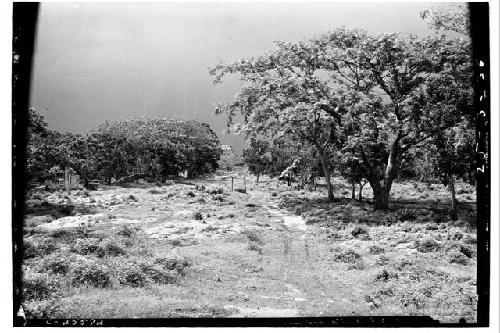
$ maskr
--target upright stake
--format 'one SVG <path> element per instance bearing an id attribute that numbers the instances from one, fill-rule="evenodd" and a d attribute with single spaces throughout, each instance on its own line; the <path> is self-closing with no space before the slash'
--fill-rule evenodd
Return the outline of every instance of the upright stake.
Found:
<path id="1" fill-rule="evenodd" d="M 234 185 L 233 187 L 234 183 L 234 178 L 235 177 L 231 176 L 231 191 L 233 191 Z"/>

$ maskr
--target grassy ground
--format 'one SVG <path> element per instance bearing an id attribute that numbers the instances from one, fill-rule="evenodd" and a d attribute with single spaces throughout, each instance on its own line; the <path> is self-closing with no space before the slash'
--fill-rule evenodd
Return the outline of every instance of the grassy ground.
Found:
<path id="1" fill-rule="evenodd" d="M 98 191 L 79 191 L 51 193 L 40 192 L 31 196 L 25 230 L 24 290 L 26 315 L 35 317 L 110 318 L 179 317 L 255 317 L 373 315 L 429 315 L 442 321 L 455 322 L 461 317 L 472 323 L 476 317 L 476 246 L 474 189 L 461 183 L 457 190 L 460 206 L 459 220 L 451 221 L 447 215 L 448 192 L 443 186 L 414 183 L 398 183 L 394 185 L 391 208 L 388 212 L 374 212 L 370 203 L 350 200 L 350 187 L 339 180 L 335 180 L 335 193 L 339 200 L 331 204 L 325 201 L 325 191 L 294 190 L 266 177 L 258 184 L 247 175 L 247 194 L 230 190 L 231 180 L 224 173 L 209 178 L 196 180 L 186 184 L 107 187 Z M 364 193 L 368 200 L 371 196 L 368 185 Z"/>

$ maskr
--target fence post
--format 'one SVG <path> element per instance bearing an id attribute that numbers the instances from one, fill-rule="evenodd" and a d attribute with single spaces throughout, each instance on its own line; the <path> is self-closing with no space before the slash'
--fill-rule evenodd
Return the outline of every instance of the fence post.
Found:
<path id="1" fill-rule="evenodd" d="M 246 194 L 246 181 L 245 177 L 243 177 L 244 179 L 243 178 L 244 182 L 244 188 Z"/>
<path id="2" fill-rule="evenodd" d="M 234 183 L 234 178 L 235 177 L 231 176 L 231 191 L 233 191 L 234 185 L 233 187 Z"/>

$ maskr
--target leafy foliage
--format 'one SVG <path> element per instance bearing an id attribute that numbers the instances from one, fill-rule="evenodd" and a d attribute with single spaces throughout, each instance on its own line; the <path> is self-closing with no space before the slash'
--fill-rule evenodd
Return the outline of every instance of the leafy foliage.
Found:
<path id="1" fill-rule="evenodd" d="M 243 118 L 243 123 L 234 125 L 236 133 L 242 133 L 252 139 L 260 136 L 278 138 L 314 148 L 322 164 L 328 185 L 333 160 L 337 158 L 339 151 L 343 152 L 343 173 L 349 178 L 367 178 L 373 190 L 376 208 L 387 208 L 391 187 L 406 154 L 427 143 L 438 134 L 455 126 L 462 121 L 460 117 L 470 105 L 470 41 L 468 37 L 455 37 L 446 34 L 424 37 L 394 33 L 371 35 L 359 29 L 339 28 L 315 38 L 295 43 L 277 42 L 275 48 L 262 56 L 214 66 L 208 71 L 214 78 L 214 83 L 220 83 L 223 77 L 230 74 L 238 74 L 245 84 L 230 103 L 216 106 L 216 114 L 226 114 L 229 127 L 238 112 Z M 434 27 L 460 32 L 459 26 L 467 23 L 462 13 L 426 11 L 421 17 L 432 18 Z"/>
<path id="2" fill-rule="evenodd" d="M 163 180 L 170 175 L 175 175 L 186 169 L 191 177 L 213 171 L 217 168 L 221 151 L 218 138 L 208 125 L 194 121 L 186 121 L 157 118 L 130 119 L 117 121 L 105 121 L 98 126 L 97 130 L 85 135 L 67 133 L 63 134 L 47 129 L 47 124 L 42 116 L 32 109 L 30 113 L 28 156 L 28 173 L 32 181 L 41 181 L 62 177 L 65 168 L 69 167 L 75 170 L 87 184 L 90 179 L 98 179 L 111 183 L 112 179 L 116 179 L 137 174 Z"/>

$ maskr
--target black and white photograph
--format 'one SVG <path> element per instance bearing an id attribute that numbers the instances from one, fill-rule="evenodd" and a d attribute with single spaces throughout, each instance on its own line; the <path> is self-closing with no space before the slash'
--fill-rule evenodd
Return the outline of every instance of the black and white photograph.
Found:
<path id="1" fill-rule="evenodd" d="M 498 245 L 498 221 L 490 213 L 498 211 L 498 178 L 490 178 L 498 128 L 498 107 L 498 92 L 490 88 L 498 83 L 498 46 L 491 34 L 498 31 L 498 6 L 487 2 L 280 2 L 13 2 L 10 9 L 12 31 L 9 81 L 11 118 L 4 124 L 11 134 L 10 169 L 4 173 L 12 176 L 11 199 L 2 199 L 12 213 L 7 222 L 12 271 L 5 284 L 12 286 L 8 310 L 15 326 L 97 327 L 101 326 L 262 327 L 320 326 L 361 327 L 498 327 Z"/>

